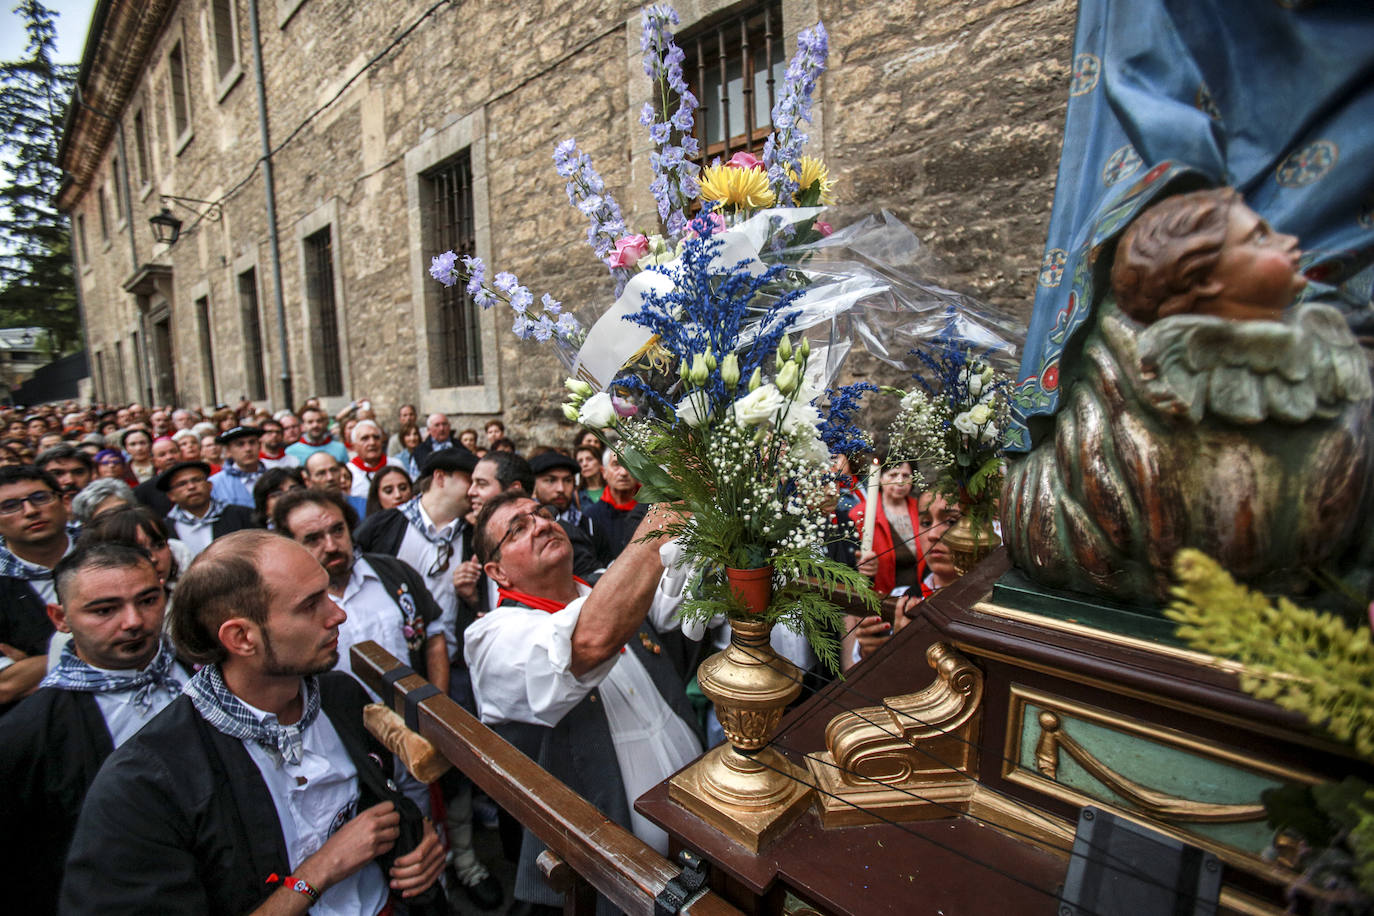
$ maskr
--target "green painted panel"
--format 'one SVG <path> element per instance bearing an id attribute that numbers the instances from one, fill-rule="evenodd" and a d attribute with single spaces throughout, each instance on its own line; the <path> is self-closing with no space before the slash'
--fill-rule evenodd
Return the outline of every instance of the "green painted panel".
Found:
<path id="1" fill-rule="evenodd" d="M 1195 801 L 1225 804 L 1259 804 L 1261 791 L 1283 784 L 1279 780 L 1254 773 L 1239 767 L 1080 719 L 1055 711 L 1062 723 L 1061 728 L 1093 756 L 1115 772 L 1153 790 Z M 1273 835 L 1263 819 L 1253 822 L 1234 824 L 1181 824 L 1172 826 L 1256 855 L 1267 847 Z M 1061 749 L 1056 781 L 1094 798 L 1132 811 L 1133 806 L 1094 778 Z M 1027 703 L 1023 723 L 1020 766 L 1036 773 L 1035 749 L 1041 733 L 1038 717 L 1041 707 Z"/>

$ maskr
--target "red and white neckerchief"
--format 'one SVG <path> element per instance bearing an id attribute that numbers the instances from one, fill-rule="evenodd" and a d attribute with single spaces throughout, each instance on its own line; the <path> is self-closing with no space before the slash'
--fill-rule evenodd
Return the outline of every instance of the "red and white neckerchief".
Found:
<path id="1" fill-rule="evenodd" d="M 259 458 L 261 460 L 278 460 L 284 457 L 285 453 L 284 446 L 278 453 L 274 455 L 260 449 Z"/>
<path id="2" fill-rule="evenodd" d="M 373 474 L 380 470 L 387 465 L 387 459 L 384 455 L 376 465 L 368 466 L 360 456 L 355 456 L 349 462 L 369 475 Z"/>
<path id="3" fill-rule="evenodd" d="M 522 606 L 552 614 L 564 609 L 568 603 L 532 595 L 510 588 L 498 587 L 498 606 L 517 605 Z M 579 584 L 590 588 L 590 585 L 580 578 L 574 575 L 574 580 Z M 622 645 L 620 652 L 625 653 L 626 649 Z"/>
<path id="4" fill-rule="evenodd" d="M 612 497 L 609 487 L 603 489 L 600 501 L 605 503 L 619 511 L 629 511 L 635 508 L 638 504 L 636 500 L 632 498 L 626 503 L 619 503 Z"/>

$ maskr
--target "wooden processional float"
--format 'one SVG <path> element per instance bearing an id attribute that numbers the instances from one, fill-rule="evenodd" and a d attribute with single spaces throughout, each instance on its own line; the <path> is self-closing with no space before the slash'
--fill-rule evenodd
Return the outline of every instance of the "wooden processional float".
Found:
<path id="1" fill-rule="evenodd" d="M 1053 606 L 1012 568 L 1000 549 L 962 580 L 932 597 L 878 655 L 790 709 L 771 741 L 805 798 L 759 843 L 756 808 L 743 799 L 734 825 L 673 792 L 700 760 L 639 798 L 636 809 L 670 833 L 674 855 L 685 851 L 705 865 L 701 872 L 657 855 L 415 674 L 396 679 L 401 664 L 371 642 L 353 649 L 353 669 L 402 716 L 411 697 L 410 727 L 550 847 L 540 862 L 551 884 L 566 894 L 568 913 L 594 912 L 597 893 L 626 913 L 676 912 L 655 900 L 692 899 L 681 912 L 808 914 L 1210 912 L 1275 915 L 1284 911 L 1284 889 L 1298 877 L 1287 862 L 1263 857 L 1271 838 L 1259 794 L 1270 787 L 1374 776 L 1374 769 L 1291 714 L 1239 690 L 1237 664 L 1178 647 L 1157 615 L 1060 596 Z M 1086 892 L 1118 885 L 1134 908 L 1083 905 Z M 1167 909 L 1140 909 L 1140 900 L 1169 901 Z M 1174 908 L 1196 892 L 1200 905 Z"/>

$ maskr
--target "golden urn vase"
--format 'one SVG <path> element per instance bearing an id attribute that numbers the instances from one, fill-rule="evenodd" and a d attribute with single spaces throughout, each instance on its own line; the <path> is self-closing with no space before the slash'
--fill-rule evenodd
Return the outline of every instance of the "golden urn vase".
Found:
<path id="1" fill-rule="evenodd" d="M 805 773 L 768 745 L 787 706 L 801 693 L 801 671 L 788 660 L 777 655 L 770 645 L 771 622 L 761 619 L 731 620 L 732 636 L 730 646 L 701 663 L 697 678 L 703 694 L 712 701 L 727 740 L 670 780 L 670 797 L 755 854 L 810 802 L 810 785 Z"/>

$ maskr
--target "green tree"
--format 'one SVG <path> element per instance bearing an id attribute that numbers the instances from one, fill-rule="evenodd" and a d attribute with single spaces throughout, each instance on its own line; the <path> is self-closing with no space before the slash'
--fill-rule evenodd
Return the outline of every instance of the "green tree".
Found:
<path id="1" fill-rule="evenodd" d="M 72 96 L 76 66 L 55 63 L 52 56 L 55 48 L 54 13 L 35 0 L 23 0 L 14 10 L 24 18 L 29 40 L 22 60 L 0 63 L 0 151 L 8 179 L 0 191 L 0 324 L 7 326 L 36 326 L 50 329 L 55 348 L 62 353 L 76 348 L 80 341 L 79 313 L 70 253 L 70 235 L 65 217 L 57 211 L 55 201 L 61 178 L 58 150 L 67 100 Z"/>

